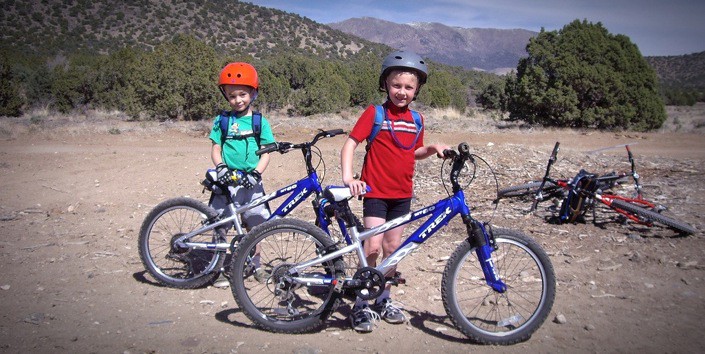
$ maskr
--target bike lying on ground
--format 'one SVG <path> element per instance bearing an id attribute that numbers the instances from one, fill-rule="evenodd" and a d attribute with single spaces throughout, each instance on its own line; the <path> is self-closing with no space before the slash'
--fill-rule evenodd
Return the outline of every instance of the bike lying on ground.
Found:
<path id="1" fill-rule="evenodd" d="M 445 310 L 459 330 L 476 343 L 508 345 L 526 340 L 540 327 L 550 313 L 556 294 L 556 278 L 550 259 L 540 245 L 521 232 L 492 226 L 474 219 L 466 202 L 464 191 L 458 180 L 462 171 L 472 170 L 470 184 L 475 176 L 476 160 L 483 160 L 470 152 L 467 144 L 462 142 L 457 149 L 443 152 L 451 163 L 450 182 L 453 189 L 447 198 L 371 229 L 365 229 L 354 215 L 348 202 L 351 198 L 349 187 L 326 187 L 324 195 L 349 244 L 341 249 L 321 230 L 309 223 L 293 219 L 271 220 L 258 226 L 245 236 L 236 250 L 229 270 L 232 292 L 240 308 L 257 326 L 273 332 L 298 333 L 320 330 L 331 313 L 347 299 L 353 302 L 356 297 L 369 300 L 379 297 L 387 283 L 397 284 L 403 281 L 398 273 L 392 274 L 394 267 L 459 214 L 468 233 L 449 258 L 443 273 L 441 289 Z M 425 217 L 429 217 L 394 252 L 376 267 L 368 267 L 361 242 L 375 235 Z M 260 252 L 262 264 L 270 277 L 262 284 L 247 275 L 247 256 L 256 249 Z M 357 256 L 358 267 L 354 274 L 346 273 L 344 255 L 352 253 Z"/>
<path id="2" fill-rule="evenodd" d="M 140 229 L 138 244 L 140 257 L 147 271 L 160 283 L 166 286 L 177 288 L 197 288 L 213 282 L 222 271 L 227 252 L 232 252 L 245 233 L 239 216 L 248 210 L 288 194 L 287 199 L 272 213 L 270 219 L 285 217 L 313 193 L 316 197 L 312 203 L 317 223 L 321 229 L 328 233 L 330 220 L 320 203 L 323 188 L 316 170 L 323 161 L 321 152 L 315 145 L 320 139 L 332 137 L 343 134 L 343 130 L 320 131 L 310 142 L 295 144 L 285 142 L 273 144 L 257 151 L 257 155 L 277 151 L 283 154 L 293 150 L 301 150 L 306 164 L 307 176 L 285 187 L 238 207 L 233 203 L 227 186 L 218 183 L 214 171 L 210 170 L 203 184 L 212 193 L 222 193 L 226 195 L 230 217 L 224 211 L 219 212 L 198 200 L 186 197 L 173 198 L 162 202 L 153 208 L 146 217 Z M 318 166 L 313 166 L 312 155 L 317 154 L 320 158 Z M 227 233 L 231 225 L 235 232 L 229 242 Z M 238 183 L 235 175 L 234 184 Z"/>
<path id="3" fill-rule="evenodd" d="M 596 202 L 600 202 L 629 220 L 644 225 L 651 226 L 655 223 L 659 223 L 681 234 L 692 234 L 698 231 L 686 223 L 662 214 L 667 208 L 649 201 L 643 197 L 639 176 L 636 170 L 633 155 L 628 145 L 625 145 L 631 167 L 631 172 L 618 174 L 612 173 L 600 176 L 581 169 L 576 176 L 570 179 L 554 179 L 550 177 L 550 171 L 557 158 L 560 143 L 556 142 L 548 162 L 544 176 L 542 180 L 506 188 L 498 190 L 498 199 L 503 198 L 533 196 L 533 202 L 529 212 L 536 211 L 539 202 L 555 198 L 561 199 L 561 204 L 558 219 L 559 223 L 568 222 L 575 222 L 584 217 L 587 212 L 591 211 L 595 221 Z M 633 198 L 618 195 L 609 191 L 627 176 L 631 176 L 634 182 L 635 194 Z"/>

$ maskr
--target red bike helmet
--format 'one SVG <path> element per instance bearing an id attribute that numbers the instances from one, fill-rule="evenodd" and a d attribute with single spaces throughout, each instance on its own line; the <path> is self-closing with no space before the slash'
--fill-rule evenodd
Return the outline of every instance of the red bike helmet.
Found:
<path id="1" fill-rule="evenodd" d="M 250 64 L 242 62 L 234 62 L 226 65 L 222 70 L 219 76 L 218 84 L 219 86 L 226 85 L 242 85 L 249 86 L 257 90 L 259 86 L 257 70 Z"/>

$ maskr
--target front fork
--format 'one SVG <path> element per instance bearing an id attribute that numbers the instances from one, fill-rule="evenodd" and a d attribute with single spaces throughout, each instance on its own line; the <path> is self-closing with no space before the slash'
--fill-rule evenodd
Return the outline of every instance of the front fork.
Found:
<path id="1" fill-rule="evenodd" d="M 501 280 L 497 271 L 491 254 L 497 249 L 495 242 L 494 235 L 485 226 L 468 215 L 462 217 L 463 221 L 466 226 L 469 241 L 474 248 L 484 274 L 486 282 L 492 289 L 500 293 L 504 293 L 507 288 L 506 284 Z"/>

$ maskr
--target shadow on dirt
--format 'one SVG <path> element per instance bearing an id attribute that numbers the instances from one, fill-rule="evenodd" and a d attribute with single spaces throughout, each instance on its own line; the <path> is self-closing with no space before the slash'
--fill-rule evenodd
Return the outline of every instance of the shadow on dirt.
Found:
<path id="1" fill-rule="evenodd" d="M 145 270 L 133 273 L 133 277 L 136 281 L 141 283 L 158 287 L 166 287 L 160 283 L 151 280 L 146 277 L 147 272 L 148 271 Z"/>
<path id="2" fill-rule="evenodd" d="M 411 311 L 405 310 L 410 318 L 407 325 L 414 327 L 431 336 L 447 341 L 458 343 L 469 343 L 468 339 L 457 331 L 447 316 L 438 316 L 425 311 Z M 341 306 L 328 318 L 322 331 L 336 331 L 356 333 L 351 327 L 349 318 L 351 311 L 351 306 L 346 304 Z M 231 308 L 216 313 L 215 317 L 218 321 L 238 327 L 258 329 L 258 327 L 251 323 L 235 320 L 235 315 L 243 312 L 237 308 Z M 390 326 L 397 326 L 385 323 L 383 319 L 372 333 L 383 333 L 385 329 L 379 327 Z M 362 339 L 367 333 L 359 333 Z"/>
<path id="3" fill-rule="evenodd" d="M 404 309 L 409 319 L 407 325 L 416 328 L 429 335 L 443 340 L 458 343 L 469 343 L 468 339 L 457 331 L 447 316 L 438 316 L 425 311 L 416 311 Z M 352 331 L 350 320 L 351 306 L 346 305 L 339 308 L 328 320 L 326 328 L 329 329 L 334 328 L 341 331 Z M 398 326 L 394 324 L 388 324 L 381 319 L 378 325 L 372 333 L 380 332 L 382 333 L 386 330 L 380 327 L 391 326 Z"/>
<path id="4" fill-rule="evenodd" d="M 242 311 L 238 308 L 232 308 L 217 312 L 215 315 L 215 319 L 223 323 L 232 325 L 237 327 L 250 328 L 258 328 L 250 323 L 243 322 L 235 320 L 230 319 L 235 317 L 234 315 Z"/>

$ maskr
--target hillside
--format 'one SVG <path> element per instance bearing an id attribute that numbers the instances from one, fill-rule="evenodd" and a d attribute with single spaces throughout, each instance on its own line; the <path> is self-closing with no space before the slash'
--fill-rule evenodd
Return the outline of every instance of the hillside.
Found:
<path id="1" fill-rule="evenodd" d="M 382 43 L 395 48 L 412 50 L 431 59 L 448 65 L 461 66 L 467 69 L 477 69 L 496 72 L 505 72 L 516 67 L 519 59 L 527 56 L 525 48 L 530 38 L 536 35 L 536 32 L 520 29 L 505 30 L 501 29 L 473 28 L 450 27 L 439 23 L 425 23 L 399 24 L 374 18 L 366 17 L 349 19 L 341 22 L 328 24 L 333 28 L 375 42 Z"/>
<path id="2" fill-rule="evenodd" d="M 510 30 L 452 27 L 437 23 L 400 24 L 373 18 L 356 18 L 327 25 L 321 24 L 299 15 L 235 0 L 189 1 L 180 0 L 146 1 L 129 0 L 120 2 L 76 0 L 0 0 L 0 50 L 3 54 L 18 51 L 46 56 L 69 55 L 79 51 L 110 53 L 125 47 L 150 49 L 173 38 L 178 34 L 188 34 L 216 48 L 220 54 L 232 57 L 250 56 L 256 59 L 276 58 L 285 53 L 305 55 L 314 59 L 343 60 L 370 53 L 379 58 L 394 48 L 414 50 L 424 56 L 439 63 L 502 74 L 516 68 L 519 59 L 526 56 L 526 44 L 537 32 L 520 29 Z M 681 56 L 647 57 L 647 61 L 654 67 L 663 87 L 702 90 L 705 86 L 705 52 Z"/>
<path id="3" fill-rule="evenodd" d="M 284 52 L 291 52 L 323 58 L 343 59 L 359 53 L 372 52 L 379 56 L 395 48 L 411 49 L 439 63 L 500 73 L 515 68 L 518 60 L 526 56 L 525 45 L 537 32 L 520 29 L 512 30 L 452 27 L 437 23 L 399 24 L 369 17 L 352 19 L 324 25 L 299 15 L 235 0 L 189 1 L 180 0 L 144 1 L 130 0 L 119 2 L 104 0 L 89 1 L 83 0 L 0 0 L 0 48 L 50 55 L 58 53 L 71 53 L 78 50 L 95 50 L 105 53 L 126 47 L 152 48 L 177 34 L 189 34 L 214 46 L 221 52 L 264 58 Z M 682 56 L 646 57 L 647 61 L 654 67 L 662 81 L 668 85 L 683 85 L 687 87 L 705 87 L 705 52 Z"/>
<path id="4" fill-rule="evenodd" d="M 705 90 L 705 52 L 700 52 L 687 55 L 675 56 L 646 57 L 647 62 L 654 68 L 662 84 L 666 86 Z"/>
<path id="5" fill-rule="evenodd" d="M 69 53 L 79 50 L 96 50 L 107 53 L 128 46 L 150 48 L 172 38 L 177 34 L 189 34 L 214 46 L 223 52 L 249 55 L 262 58 L 284 52 L 292 52 L 326 58 L 345 58 L 361 52 L 372 52 L 380 55 L 391 50 L 386 46 L 370 42 L 338 31 L 298 15 L 234 0 L 198 0 L 194 1 L 172 0 L 157 1 L 59 0 L 27 1 L 2 0 L 0 16 L 0 48 L 11 48 L 41 54 Z"/>

